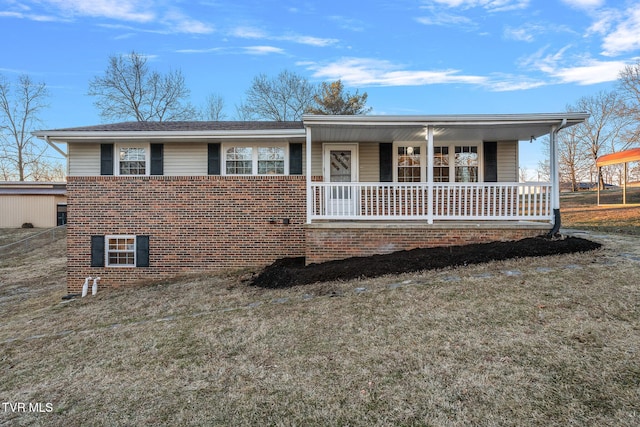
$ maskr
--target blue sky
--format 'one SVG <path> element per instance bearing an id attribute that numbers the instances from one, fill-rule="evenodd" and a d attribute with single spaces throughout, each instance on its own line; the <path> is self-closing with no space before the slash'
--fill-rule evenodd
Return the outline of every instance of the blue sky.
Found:
<path id="1" fill-rule="evenodd" d="M 273 76 L 285 69 L 301 74 L 313 82 L 342 80 L 349 90 L 367 91 L 373 114 L 428 114 L 560 112 L 580 97 L 615 88 L 619 70 L 640 59 L 640 4 L 636 1 L 574 0 L 434 0 L 303 1 L 283 0 L 160 0 L 0 0 L 0 36 L 3 42 L 0 58 L 0 72 L 11 80 L 24 72 L 47 84 L 51 94 L 49 110 L 43 116 L 45 129 L 95 124 L 101 121 L 92 99 L 86 95 L 89 81 L 105 70 L 108 56 L 135 51 L 149 56 L 150 65 L 161 72 L 180 67 L 192 92 L 192 102 L 200 106 L 208 95 L 215 92 L 225 99 L 227 119 L 235 118 L 235 105 L 240 103 L 254 76 L 261 73 Z M 539 144 L 521 144 L 521 166 L 534 169 L 540 157 Z"/>

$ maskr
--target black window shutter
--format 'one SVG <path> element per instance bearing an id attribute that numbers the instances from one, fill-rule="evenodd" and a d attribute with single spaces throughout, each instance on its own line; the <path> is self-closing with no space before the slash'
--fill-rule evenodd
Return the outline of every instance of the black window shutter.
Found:
<path id="1" fill-rule="evenodd" d="M 150 169 L 150 175 L 163 175 L 163 144 L 150 144 L 151 158 Z"/>
<path id="2" fill-rule="evenodd" d="M 208 146 L 208 175 L 220 175 L 220 159 L 221 143 L 209 143 Z"/>
<path id="3" fill-rule="evenodd" d="M 393 143 L 379 143 L 379 164 L 380 182 L 393 182 Z"/>
<path id="4" fill-rule="evenodd" d="M 102 175 L 114 175 L 114 144 L 101 144 L 100 173 Z"/>
<path id="5" fill-rule="evenodd" d="M 143 236 L 136 236 L 136 267 L 149 267 L 149 236 Z"/>
<path id="6" fill-rule="evenodd" d="M 289 148 L 289 175 L 302 175 L 303 173 L 302 167 L 303 159 L 303 143 L 290 143 Z"/>
<path id="7" fill-rule="evenodd" d="M 105 236 L 101 235 L 95 235 L 91 237 L 91 267 L 104 267 L 105 259 Z"/>
<path id="8" fill-rule="evenodd" d="M 497 182 L 497 177 L 498 173 L 497 166 L 497 142 L 484 142 L 484 182 Z"/>

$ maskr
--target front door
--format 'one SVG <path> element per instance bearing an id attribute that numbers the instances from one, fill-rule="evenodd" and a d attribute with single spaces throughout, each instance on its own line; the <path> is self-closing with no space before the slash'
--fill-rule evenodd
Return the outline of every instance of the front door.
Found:
<path id="1" fill-rule="evenodd" d="M 324 144 L 324 174 L 325 182 L 336 183 L 329 187 L 325 193 L 325 200 L 326 214 L 337 216 L 353 216 L 357 214 L 358 199 L 357 195 L 360 193 L 348 183 L 357 182 L 358 161 L 357 160 L 358 148 L 357 144 Z"/>

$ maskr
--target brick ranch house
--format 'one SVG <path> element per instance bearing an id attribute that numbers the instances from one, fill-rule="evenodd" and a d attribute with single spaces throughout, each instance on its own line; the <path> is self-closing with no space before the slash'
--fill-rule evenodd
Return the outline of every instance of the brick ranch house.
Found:
<path id="1" fill-rule="evenodd" d="M 78 292 L 86 277 L 101 277 L 100 286 L 117 286 L 166 278 L 180 274 L 264 266 L 279 258 L 305 256 L 309 263 L 416 248 L 522 238 L 546 233 L 559 224 L 559 188 L 556 134 L 563 128 L 581 123 L 589 116 L 585 113 L 391 116 L 328 116 L 306 115 L 298 122 L 134 122 L 41 131 L 33 133 L 64 153 L 57 144 L 66 144 L 68 160 L 68 293 Z M 550 134 L 551 183 L 518 183 L 518 141 L 528 141 Z"/>

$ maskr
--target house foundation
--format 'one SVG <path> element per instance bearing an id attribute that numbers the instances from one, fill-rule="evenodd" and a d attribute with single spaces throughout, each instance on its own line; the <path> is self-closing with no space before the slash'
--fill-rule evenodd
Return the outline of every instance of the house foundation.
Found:
<path id="1" fill-rule="evenodd" d="M 347 222 L 319 222 L 305 225 L 306 255 L 306 264 L 323 262 L 360 256 L 368 256 L 378 254 L 385 254 L 403 250 L 444 246 L 451 246 L 498 241 L 512 241 L 544 234 L 550 230 L 549 223 L 523 222 L 439 222 L 432 224 L 410 221 L 393 223 L 345 221 Z"/>

